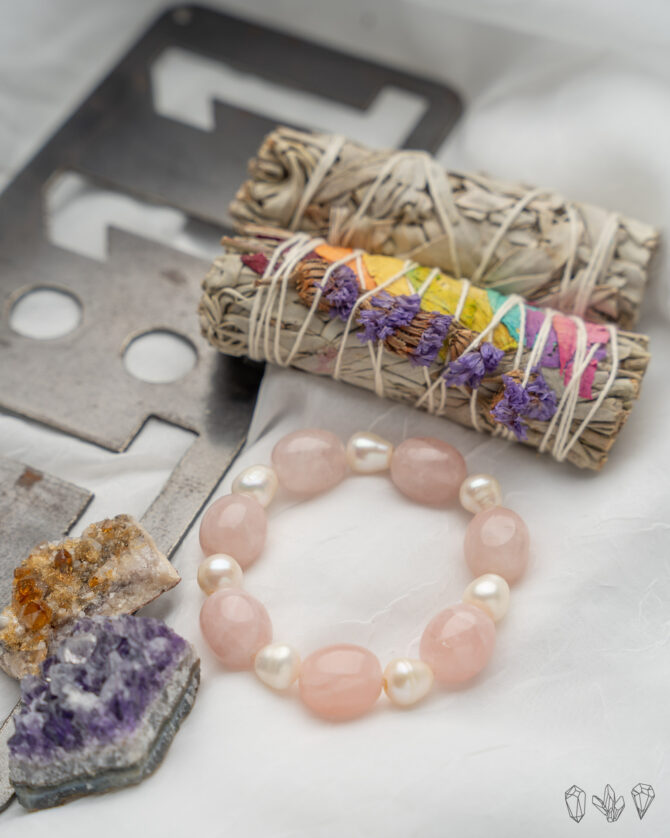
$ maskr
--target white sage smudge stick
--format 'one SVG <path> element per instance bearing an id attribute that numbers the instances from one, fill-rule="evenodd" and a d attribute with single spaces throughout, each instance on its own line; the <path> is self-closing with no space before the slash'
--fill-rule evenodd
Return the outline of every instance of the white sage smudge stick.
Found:
<path id="1" fill-rule="evenodd" d="M 614 323 L 625 329 L 634 325 L 647 281 L 651 257 L 658 244 L 658 231 L 649 225 L 586 203 L 569 201 L 553 190 L 535 189 L 516 183 L 508 183 L 479 174 L 446 171 L 425 152 L 369 149 L 339 136 L 304 132 L 282 127 L 270 133 L 249 165 L 250 179 L 242 185 L 230 209 L 239 232 L 254 233 L 254 225 L 282 227 L 326 238 L 330 243 L 358 247 L 370 252 L 413 259 L 420 264 L 439 267 L 456 278 L 465 277 L 477 285 L 523 296 L 534 305 L 547 306 L 597 322 Z"/>
<path id="2" fill-rule="evenodd" d="M 540 451 L 584 468 L 600 469 L 637 396 L 649 358 L 646 337 L 530 306 L 521 297 L 500 295 L 411 262 L 327 245 L 306 235 L 267 230 L 263 238 L 224 238 L 228 253 L 217 258 L 204 281 L 199 311 L 202 332 L 213 345 L 228 355 L 248 357 L 332 377 L 486 432 L 522 441 Z"/>

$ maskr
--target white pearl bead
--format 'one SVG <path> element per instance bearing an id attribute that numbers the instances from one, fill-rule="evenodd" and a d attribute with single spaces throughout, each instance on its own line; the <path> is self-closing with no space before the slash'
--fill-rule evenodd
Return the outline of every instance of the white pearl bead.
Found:
<path id="1" fill-rule="evenodd" d="M 274 469 L 268 466 L 259 464 L 249 467 L 241 472 L 234 480 L 231 491 L 235 494 L 243 494 L 255 498 L 263 507 L 267 507 L 275 496 L 278 486 L 278 478 Z"/>
<path id="2" fill-rule="evenodd" d="M 475 474 L 467 476 L 461 485 L 459 492 L 460 503 L 468 511 L 475 514 L 494 506 L 500 506 L 502 502 L 502 489 L 497 479 L 490 475 L 484 474 Z"/>
<path id="3" fill-rule="evenodd" d="M 350 437 L 347 444 L 346 451 L 347 461 L 352 471 L 365 474 L 375 473 L 389 469 L 394 446 L 386 440 L 371 432 L 357 432 Z"/>
<path id="4" fill-rule="evenodd" d="M 209 595 L 220 588 L 231 587 L 241 587 L 243 580 L 243 573 L 242 569 L 236 560 L 227 554 L 220 553 L 208 556 L 198 567 L 197 576 L 198 584 L 205 594 Z"/>
<path id="5" fill-rule="evenodd" d="M 293 647 L 282 643 L 274 643 L 265 646 L 259 650 L 254 659 L 254 668 L 257 676 L 265 684 L 277 690 L 286 690 L 299 676 L 301 663 L 299 655 Z"/>
<path id="6" fill-rule="evenodd" d="M 432 686 L 434 678 L 431 668 L 424 661 L 404 658 L 399 658 L 392 661 L 388 664 L 384 672 L 384 688 L 391 701 L 398 706 L 407 707 L 415 704 L 427 695 Z"/>
<path id="7" fill-rule="evenodd" d="M 463 596 L 463 601 L 482 609 L 497 623 L 507 612 L 509 605 L 510 589 L 506 580 L 497 574 L 487 573 L 473 580 L 466 589 Z"/>

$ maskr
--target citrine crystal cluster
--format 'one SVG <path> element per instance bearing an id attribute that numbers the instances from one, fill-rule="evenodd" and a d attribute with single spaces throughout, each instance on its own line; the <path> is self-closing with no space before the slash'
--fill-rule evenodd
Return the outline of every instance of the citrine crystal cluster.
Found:
<path id="1" fill-rule="evenodd" d="M 199 659 L 189 643 L 157 619 L 128 616 L 83 618 L 61 634 L 50 656 L 41 664 L 38 675 L 27 675 L 21 682 L 22 705 L 15 719 L 15 733 L 9 740 L 10 776 L 19 800 L 28 810 L 52 806 L 83 795 L 106 791 L 138 782 L 159 764 L 180 724 L 193 705 L 199 680 Z"/>
<path id="2" fill-rule="evenodd" d="M 80 538 L 69 538 L 60 543 L 44 543 L 36 547 L 27 559 L 15 569 L 11 604 L 0 614 L 0 667 L 17 679 L 35 670 L 47 655 L 56 633 L 74 620 L 84 615 L 101 614 L 107 615 L 132 613 L 178 583 L 179 576 L 167 559 L 160 552 L 149 534 L 128 515 L 119 516 L 90 525 Z"/>

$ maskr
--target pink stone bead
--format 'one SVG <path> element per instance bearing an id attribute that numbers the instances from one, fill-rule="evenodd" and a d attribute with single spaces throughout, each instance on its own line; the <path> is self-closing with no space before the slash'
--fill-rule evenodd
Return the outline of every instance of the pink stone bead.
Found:
<path id="1" fill-rule="evenodd" d="M 438 506 L 449 504 L 458 496 L 459 488 L 467 474 L 465 460 L 456 448 L 440 440 L 433 438 L 409 438 L 395 448 L 391 461 L 391 478 L 398 489 L 413 500 L 423 504 Z"/>
<path id="2" fill-rule="evenodd" d="M 467 603 L 459 603 L 441 612 L 430 621 L 422 636 L 420 644 L 420 658 L 430 666 L 437 681 L 444 685 L 454 685 L 466 681 L 479 673 L 488 662 L 494 650 L 496 634 L 494 621 L 482 609 Z"/>
<path id="3" fill-rule="evenodd" d="M 519 579 L 527 566 L 529 555 L 529 534 L 526 524 L 514 511 L 501 507 L 492 507 L 476 514 L 470 522 L 466 530 L 464 545 L 465 559 L 475 578 L 489 572 L 497 574 L 511 584 Z"/>
<path id="4" fill-rule="evenodd" d="M 381 692 L 383 679 L 381 666 L 375 655 L 363 647 L 347 644 L 339 644 L 318 650 L 303 661 L 299 682 L 300 695 L 303 702 L 314 714 L 328 720 L 341 721 L 352 719 L 362 715 L 372 708 Z"/>
<path id="5" fill-rule="evenodd" d="M 214 653 L 227 668 L 235 670 L 248 669 L 252 667 L 255 654 L 272 640 L 272 626 L 270 618 L 263 604 L 242 589 L 225 588 L 217 591 L 207 598 L 200 612 L 200 623 L 202 634 Z"/>
<path id="6" fill-rule="evenodd" d="M 216 553 L 224 553 L 234 557 L 241 567 L 246 568 L 259 557 L 265 543 L 267 527 L 267 518 L 265 510 L 257 500 L 252 497 L 241 494 L 231 494 L 218 499 L 207 510 L 201 523 L 199 536 L 202 549 L 206 556 Z"/>
<path id="7" fill-rule="evenodd" d="M 321 493 L 337 485 L 346 474 L 346 457 L 344 445 L 338 437 L 329 431 L 312 429 L 293 432 L 281 439 L 275 446 L 272 453 L 272 462 L 281 484 L 292 493 L 306 497 Z"/>

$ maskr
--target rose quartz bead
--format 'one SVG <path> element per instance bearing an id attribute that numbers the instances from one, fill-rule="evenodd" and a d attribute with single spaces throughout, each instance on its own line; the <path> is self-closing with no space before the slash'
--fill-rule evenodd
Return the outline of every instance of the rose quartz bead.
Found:
<path id="1" fill-rule="evenodd" d="M 477 675 L 489 661 L 494 648 L 496 635 L 494 622 L 483 610 L 467 603 L 459 603 L 441 612 L 430 621 L 422 636 L 420 644 L 420 656 L 431 668 L 437 681 L 445 685 L 454 685 L 465 681 Z"/>
<path id="2" fill-rule="evenodd" d="M 474 576 L 478 577 L 486 573 L 494 573 L 502 577 L 510 584 L 518 580 L 527 566 L 529 555 L 529 535 L 527 527 L 523 520 L 513 511 L 502 507 L 492 507 L 474 515 L 466 530 L 464 545 L 465 559 Z"/>
<path id="3" fill-rule="evenodd" d="M 456 448 L 440 440 L 432 438 L 409 438 L 396 447 L 391 460 L 391 478 L 398 489 L 413 500 L 425 504 L 436 506 L 446 505 L 458 496 L 459 488 L 467 474 L 464 458 Z"/>
<path id="4" fill-rule="evenodd" d="M 342 721 L 356 718 L 371 709 L 381 692 L 383 679 L 381 666 L 375 655 L 363 647 L 347 644 L 340 644 L 318 650 L 303 661 L 299 683 L 300 695 L 303 702 L 317 716 L 334 721 Z"/>
<path id="5" fill-rule="evenodd" d="M 281 484 L 292 493 L 307 497 L 323 492 L 337 485 L 343 478 L 346 472 L 346 457 L 344 445 L 339 438 L 329 431 L 312 429 L 291 433 L 280 440 L 275 446 L 272 453 L 272 462 Z"/>
<path id="6" fill-rule="evenodd" d="M 265 543 L 267 527 L 267 517 L 264 509 L 258 501 L 252 497 L 241 494 L 231 494 L 218 499 L 207 509 L 201 524 L 199 536 L 202 549 L 206 556 L 216 553 L 223 553 L 233 556 L 242 568 L 246 568 L 259 557 Z"/>
<path id="7" fill-rule="evenodd" d="M 200 613 L 200 623 L 202 634 L 214 653 L 227 668 L 235 670 L 248 669 L 252 667 L 255 654 L 272 641 L 272 625 L 268 613 L 263 604 L 241 589 L 226 588 L 214 592 L 204 603 Z"/>

